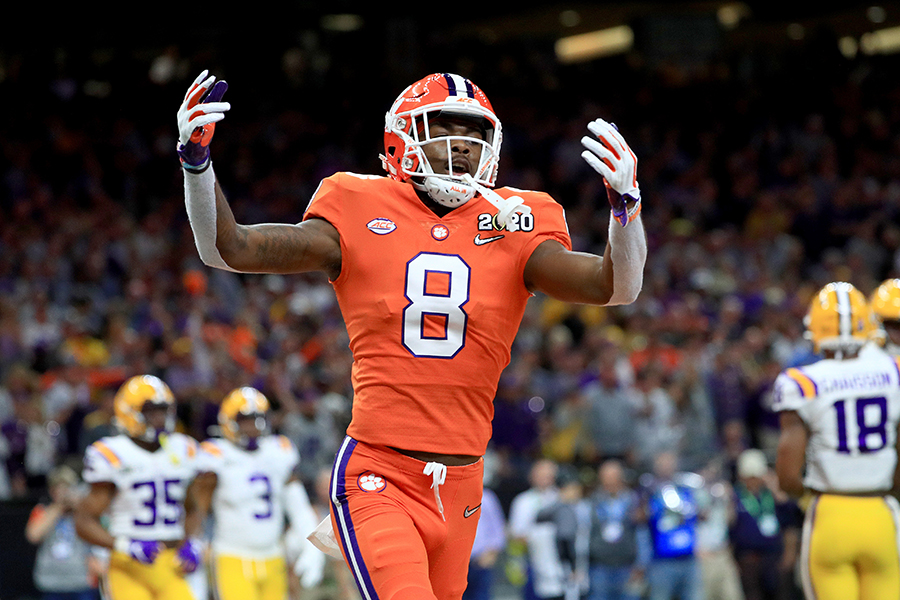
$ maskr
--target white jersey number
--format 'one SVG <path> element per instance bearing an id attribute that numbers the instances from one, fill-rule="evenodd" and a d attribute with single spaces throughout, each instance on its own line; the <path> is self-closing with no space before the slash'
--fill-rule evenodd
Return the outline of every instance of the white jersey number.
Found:
<path id="1" fill-rule="evenodd" d="M 463 307 L 469 301 L 470 268 L 459 256 L 430 253 L 420 253 L 407 263 L 405 295 L 409 302 L 403 312 L 402 343 L 415 357 L 452 358 L 464 347 L 468 317 Z"/>

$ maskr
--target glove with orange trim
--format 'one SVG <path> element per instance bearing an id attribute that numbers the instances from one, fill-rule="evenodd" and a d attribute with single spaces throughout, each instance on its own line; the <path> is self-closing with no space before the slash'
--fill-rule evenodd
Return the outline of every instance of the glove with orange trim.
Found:
<path id="1" fill-rule="evenodd" d="M 585 135 L 581 141 L 586 150 L 582 152 L 582 156 L 587 163 L 604 177 L 608 198 L 615 218 L 623 227 L 640 215 L 641 198 L 639 186 L 636 177 L 637 159 L 615 125 L 598 118 L 588 124 L 588 129 L 597 139 Z"/>
<path id="2" fill-rule="evenodd" d="M 226 81 L 216 81 L 215 76 L 208 75 L 208 71 L 204 70 L 195 80 L 187 92 L 177 114 L 177 118 L 179 134 L 178 155 L 183 168 L 192 173 L 200 173 L 206 170 L 210 163 L 210 153 L 209 146 L 215 130 L 215 123 L 224 118 L 224 112 L 230 109 L 230 103 L 220 101 L 228 87 Z"/>

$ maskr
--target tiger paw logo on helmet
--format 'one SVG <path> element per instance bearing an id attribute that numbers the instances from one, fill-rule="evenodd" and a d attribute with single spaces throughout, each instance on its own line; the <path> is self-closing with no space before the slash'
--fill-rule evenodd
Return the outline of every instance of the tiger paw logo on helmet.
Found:
<path id="1" fill-rule="evenodd" d="M 359 475 L 357 482 L 359 488 L 365 492 L 373 492 L 380 493 L 386 488 L 386 482 L 384 478 L 376 474 L 369 472 Z"/>

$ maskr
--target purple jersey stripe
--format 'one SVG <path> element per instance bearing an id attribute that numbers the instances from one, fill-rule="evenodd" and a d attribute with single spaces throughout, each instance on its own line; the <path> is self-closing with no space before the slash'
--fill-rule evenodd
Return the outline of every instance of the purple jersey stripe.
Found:
<path id="1" fill-rule="evenodd" d="M 346 498 L 346 485 L 345 481 L 347 465 L 358 442 L 347 436 L 341 451 L 337 454 L 333 474 L 333 501 L 338 518 L 339 536 L 345 555 L 349 560 L 351 569 L 363 600 L 378 600 L 378 595 L 373 585 L 357 542 L 349 507 Z"/>

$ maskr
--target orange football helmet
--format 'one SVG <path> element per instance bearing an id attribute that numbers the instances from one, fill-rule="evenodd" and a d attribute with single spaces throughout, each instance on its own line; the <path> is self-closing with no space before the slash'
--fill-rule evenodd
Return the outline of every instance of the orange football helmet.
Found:
<path id="1" fill-rule="evenodd" d="M 392 178 L 398 181 L 412 183 L 416 188 L 426 192 L 437 202 L 445 206 L 454 207 L 465 203 L 475 195 L 475 187 L 469 184 L 461 173 L 435 174 L 421 146 L 439 140 L 447 140 L 447 144 L 460 136 L 430 137 L 429 120 L 438 117 L 453 117 L 476 122 L 484 132 L 484 140 L 465 136 L 466 141 L 480 144 L 482 148 L 481 157 L 473 178 L 477 183 L 492 188 L 496 181 L 502 137 L 501 124 L 484 92 L 468 79 L 451 73 L 434 73 L 409 86 L 395 101 L 385 118 L 384 154 L 380 156 L 385 169 Z"/>

